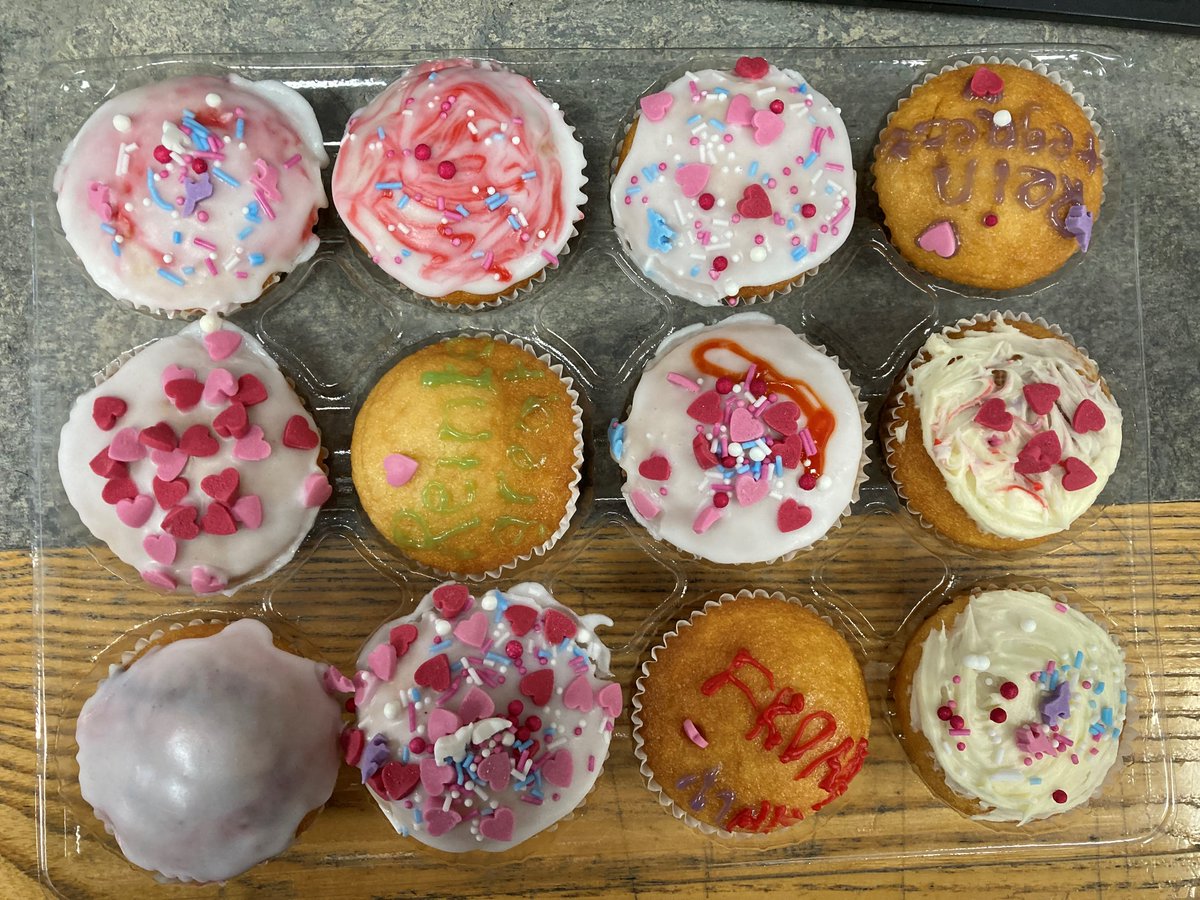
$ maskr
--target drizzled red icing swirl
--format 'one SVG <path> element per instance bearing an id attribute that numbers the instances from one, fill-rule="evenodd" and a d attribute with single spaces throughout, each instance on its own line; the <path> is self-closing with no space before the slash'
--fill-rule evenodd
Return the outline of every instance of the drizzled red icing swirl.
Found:
<path id="1" fill-rule="evenodd" d="M 335 205 L 351 232 L 381 268 L 418 294 L 440 298 L 459 292 L 485 297 L 494 295 L 534 275 L 556 261 L 581 214 L 584 157 L 582 148 L 557 108 L 524 77 L 485 63 L 456 60 L 423 64 L 395 82 L 350 119 L 335 167 L 332 188 Z"/>

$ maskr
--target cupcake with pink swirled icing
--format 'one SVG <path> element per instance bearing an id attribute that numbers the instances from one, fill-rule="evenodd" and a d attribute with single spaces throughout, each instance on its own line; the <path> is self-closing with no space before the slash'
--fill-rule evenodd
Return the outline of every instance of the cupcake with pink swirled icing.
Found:
<path id="1" fill-rule="evenodd" d="M 333 201 L 352 236 L 382 270 L 415 293 L 449 305 L 482 306 L 512 295 L 543 277 L 547 267 L 556 267 L 582 215 L 585 158 L 582 147 L 558 107 L 526 78 L 487 61 L 445 60 L 421 64 L 391 85 L 350 118 L 335 165 L 332 184 Z"/>

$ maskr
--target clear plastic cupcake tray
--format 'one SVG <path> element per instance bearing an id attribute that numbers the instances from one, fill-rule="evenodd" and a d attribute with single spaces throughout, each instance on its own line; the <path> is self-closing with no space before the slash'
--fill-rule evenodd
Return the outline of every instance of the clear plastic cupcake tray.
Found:
<path id="1" fill-rule="evenodd" d="M 458 313 L 416 298 L 375 270 L 329 209 L 317 225 L 323 244 L 315 257 L 232 318 L 264 342 L 303 395 L 323 431 L 336 492 L 293 562 L 271 578 L 219 602 L 219 615 L 274 615 L 333 664 L 350 670 L 360 643 L 386 618 L 410 609 L 435 582 L 388 549 L 357 506 L 347 451 L 355 409 L 377 376 L 397 358 L 442 334 L 489 331 L 520 339 L 562 363 L 581 393 L 588 450 L 579 506 L 569 531 L 553 549 L 494 583 L 537 580 L 579 613 L 605 613 L 616 622 L 606 637 L 627 701 L 603 775 L 584 806 L 566 824 L 506 855 L 448 861 L 395 834 L 349 767 L 318 820 L 286 854 L 236 880 L 234 886 L 292 895 L 327 884 L 365 893 L 531 890 L 568 881 L 576 890 L 637 883 L 696 860 L 696 880 L 744 877 L 794 863 L 946 864 L 954 859 L 1066 858 L 1110 844 L 1114 853 L 1163 852 L 1174 810 L 1170 749 L 1162 733 L 1148 504 L 1148 438 L 1134 198 L 1122 189 L 1127 121 L 1113 84 L 1133 76 L 1130 63 L 1108 47 L 496 51 L 485 55 L 528 75 L 561 106 L 586 147 L 589 203 L 571 250 L 540 285 L 495 309 Z M 689 68 L 731 65 L 746 53 L 798 70 L 842 108 L 859 174 L 859 214 L 846 245 L 800 287 L 756 308 L 837 354 L 862 389 L 874 438 L 881 402 L 898 371 L 931 331 L 978 312 L 1007 308 L 1059 324 L 1099 363 L 1126 415 L 1122 459 L 1097 511 L 1040 553 L 1006 557 L 969 555 L 950 547 L 901 513 L 876 449 L 853 516 L 813 550 L 774 566 L 723 567 L 692 560 L 652 541 L 627 512 L 605 438 L 607 423 L 622 414 L 642 366 L 671 329 L 730 314 L 668 297 L 631 269 L 613 232 L 607 197 L 611 159 L 640 94 Z M 81 60 L 48 68 L 37 82 L 31 141 L 36 289 L 30 307 L 36 503 L 34 615 L 38 638 L 39 838 L 44 878 L 63 895 L 124 895 L 156 889 L 151 876 L 126 864 L 98 823 L 72 798 L 71 717 L 101 674 L 96 661 L 119 636 L 159 616 L 201 615 L 205 601 L 154 593 L 85 531 L 64 496 L 55 465 L 59 432 L 72 400 L 120 353 L 181 327 L 115 302 L 92 285 L 61 234 L 49 184 L 63 146 L 103 98 L 151 80 L 202 70 L 284 80 L 311 100 L 332 155 L 350 114 L 415 62 L 452 53 L 413 52 L 360 59 L 345 55 Z M 889 721 L 886 681 L 908 635 L 948 594 L 1001 578 L 1053 580 L 1089 597 L 1127 652 L 1139 722 L 1124 765 L 1087 807 L 1018 830 L 967 820 L 938 802 L 910 767 Z M 627 716 L 637 666 L 660 634 L 708 599 L 743 588 L 776 590 L 814 605 L 842 628 L 860 653 L 875 713 L 869 759 L 840 804 L 763 841 L 728 841 L 695 832 L 666 813 L 638 775 Z M 1029 293 L 965 296 L 903 264 L 887 242 L 866 173 L 878 131 L 900 97 L 924 74 L 975 55 L 1042 62 L 1071 82 L 1103 121 L 1109 182 L 1090 253 Z"/>

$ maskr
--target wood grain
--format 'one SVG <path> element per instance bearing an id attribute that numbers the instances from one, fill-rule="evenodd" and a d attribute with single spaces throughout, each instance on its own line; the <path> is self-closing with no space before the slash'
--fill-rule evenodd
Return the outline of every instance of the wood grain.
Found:
<path id="1" fill-rule="evenodd" d="M 977 894 L 1008 896 L 1031 890 L 1050 896 L 1191 896 L 1200 870 L 1200 657 L 1200 558 L 1194 545 L 1200 502 L 1154 505 L 1152 533 L 1141 506 L 1111 508 L 1070 545 L 1016 563 L 931 555 L 893 515 L 859 515 L 817 551 L 785 565 L 749 571 L 709 567 L 658 553 L 616 520 L 599 516 L 542 563 L 519 575 L 542 580 L 580 612 L 604 611 L 616 621 L 607 638 L 615 653 L 617 677 L 629 685 L 648 639 L 712 593 L 747 586 L 781 589 L 821 605 L 857 640 L 870 686 L 875 719 L 870 760 L 840 808 L 821 815 L 761 849 L 710 841 L 670 818 L 641 784 L 624 719 L 599 784 L 575 819 L 513 859 L 457 860 L 451 865 L 397 838 L 348 769 L 314 827 L 287 853 L 220 889 L 159 886 L 112 853 L 63 806 L 54 759 L 47 769 L 46 865 L 58 892 L 69 897 L 152 895 L 288 897 L 598 895 L 660 897 L 871 891 L 877 896 Z M 888 725 L 883 682 L 905 636 L 945 591 L 971 580 L 997 579 L 1009 574 L 1060 582 L 1083 591 L 1113 621 L 1113 630 L 1143 667 L 1156 696 L 1144 712 L 1135 760 L 1121 778 L 1069 823 L 1015 833 L 994 831 L 943 808 L 911 771 Z M 0 897 L 34 896 L 43 890 L 36 842 L 37 730 L 44 727 L 52 751 L 64 696 L 85 693 L 95 677 L 90 659 L 121 633 L 179 603 L 131 586 L 105 572 L 86 549 L 48 551 L 40 560 L 44 581 L 45 709 L 35 710 L 33 576 L 28 553 L 0 552 L 0 740 L 5 748 L 0 776 Z M 423 582 L 401 583 L 365 562 L 351 542 L 331 532 L 260 594 L 221 603 L 224 612 L 243 613 L 264 599 L 336 663 L 345 667 L 373 626 L 427 589 Z M 1138 553 L 1153 538 L 1154 600 Z M 1024 844 L 993 853 L 986 846 Z"/>

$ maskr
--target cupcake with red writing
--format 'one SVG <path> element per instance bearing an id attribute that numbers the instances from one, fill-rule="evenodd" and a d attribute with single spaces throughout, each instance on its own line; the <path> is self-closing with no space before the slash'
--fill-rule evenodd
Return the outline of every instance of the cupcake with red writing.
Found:
<path id="1" fill-rule="evenodd" d="M 346 228 L 379 269 L 415 293 L 453 307 L 474 308 L 493 305 L 545 279 L 546 270 L 557 267 L 582 216 L 585 159 L 582 146 L 557 105 L 527 79 L 492 62 L 459 59 L 424 62 L 393 83 L 350 119 L 333 170 L 332 197 Z"/>
<path id="2" fill-rule="evenodd" d="M 871 714 L 861 667 L 851 647 L 836 629 L 811 609 L 778 593 L 745 590 L 710 602 L 665 634 L 642 666 L 633 703 L 635 753 L 649 788 L 675 817 L 708 834 L 765 834 L 806 820 L 845 793 L 867 758 Z"/>

